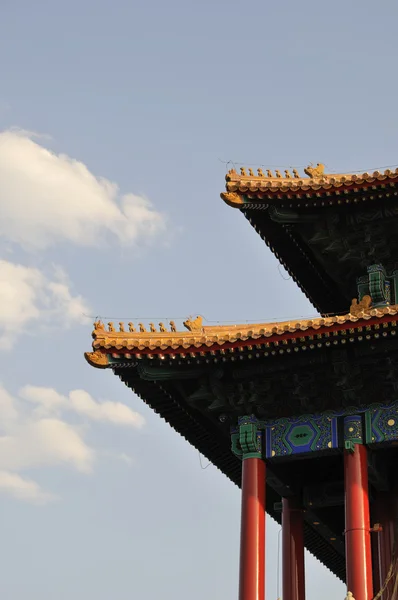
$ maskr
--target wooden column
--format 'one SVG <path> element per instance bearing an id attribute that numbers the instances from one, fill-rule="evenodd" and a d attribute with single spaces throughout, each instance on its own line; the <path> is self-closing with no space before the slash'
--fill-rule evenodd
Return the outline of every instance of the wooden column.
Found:
<path id="1" fill-rule="evenodd" d="M 296 498 L 284 498 L 282 504 L 282 580 L 283 584 L 282 597 L 291 600 L 305 600 L 305 579 L 304 554 L 303 510 Z"/>
<path id="2" fill-rule="evenodd" d="M 371 551 L 369 505 L 368 489 L 367 452 L 366 446 L 356 442 L 351 449 L 344 449 L 345 500 L 345 534 L 346 556 L 347 590 L 352 593 L 355 600 L 371 600 L 373 596 L 372 567 Z"/>
<path id="3" fill-rule="evenodd" d="M 266 469 L 264 460 L 260 458 L 245 458 L 242 464 L 242 497 L 241 520 L 240 565 L 239 600 L 265 600 L 265 509 Z"/>

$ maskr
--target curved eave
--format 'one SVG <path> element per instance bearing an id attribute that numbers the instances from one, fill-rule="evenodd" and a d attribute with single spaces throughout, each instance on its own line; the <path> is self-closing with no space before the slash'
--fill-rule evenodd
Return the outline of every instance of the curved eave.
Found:
<path id="1" fill-rule="evenodd" d="M 383 173 L 376 172 L 372 174 L 332 176 L 327 176 L 321 179 L 270 179 L 259 177 L 248 177 L 237 175 L 227 175 L 226 190 L 221 196 L 226 203 L 236 208 L 250 205 L 251 201 L 258 203 L 271 201 L 284 202 L 288 204 L 291 199 L 295 204 L 301 200 L 311 200 L 315 203 L 317 199 L 327 205 L 336 201 L 342 203 L 346 200 L 345 196 L 356 196 L 359 201 L 362 194 L 367 194 L 367 199 L 372 191 L 382 191 L 383 195 L 388 194 L 389 190 L 394 189 L 398 181 L 398 169 L 392 172 L 388 170 Z"/>
<path id="2" fill-rule="evenodd" d="M 123 354 L 126 359 L 167 355 L 180 355 L 196 357 L 212 354 L 224 354 L 228 352 L 266 350 L 269 346 L 285 348 L 310 339 L 317 340 L 318 344 L 326 343 L 331 336 L 344 338 L 352 331 L 357 331 L 364 328 L 369 331 L 377 330 L 381 327 L 388 328 L 390 323 L 395 324 L 398 311 L 398 305 L 388 307 L 372 309 L 366 312 L 362 311 L 355 314 L 302 321 L 295 323 L 281 323 L 250 327 L 236 327 L 232 332 L 230 328 L 214 327 L 205 328 L 208 332 L 202 331 L 185 335 L 178 333 L 171 337 L 170 332 L 163 340 L 157 334 L 148 334 L 146 338 L 120 333 L 111 333 L 100 336 L 94 332 L 95 338 L 93 345 L 94 352 L 84 354 L 87 360 L 93 367 L 106 368 L 111 364 L 108 356 L 115 358 Z"/>

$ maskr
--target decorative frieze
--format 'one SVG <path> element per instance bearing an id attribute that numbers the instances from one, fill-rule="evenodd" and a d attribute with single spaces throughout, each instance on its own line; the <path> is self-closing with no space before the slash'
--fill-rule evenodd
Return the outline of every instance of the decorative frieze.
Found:
<path id="1" fill-rule="evenodd" d="M 263 457 L 270 460 L 279 460 L 303 457 L 307 454 L 315 455 L 345 450 L 353 451 L 356 444 L 376 445 L 380 444 L 387 445 L 398 441 L 398 402 L 390 405 L 375 405 L 365 408 L 354 407 L 339 411 L 331 411 L 321 414 L 261 421 L 254 416 L 245 416 L 238 420 L 238 427 L 231 429 L 232 443 L 232 450 L 236 456 L 242 458 L 255 457 Z"/>
<path id="2" fill-rule="evenodd" d="M 266 449 L 266 458 L 286 457 L 311 452 L 320 452 L 338 448 L 337 422 L 337 418 L 325 415 L 317 416 L 303 416 L 296 419 L 281 419 L 265 425 Z"/>
<path id="3" fill-rule="evenodd" d="M 365 414 L 365 438 L 367 444 L 383 444 L 385 445 L 398 440 L 398 404 L 396 403 L 390 406 L 369 408 Z"/>

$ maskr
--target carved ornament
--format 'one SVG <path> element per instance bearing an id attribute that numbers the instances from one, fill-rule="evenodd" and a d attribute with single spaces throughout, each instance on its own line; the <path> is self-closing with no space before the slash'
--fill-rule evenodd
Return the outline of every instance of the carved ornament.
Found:
<path id="1" fill-rule="evenodd" d="M 203 319 L 201 316 L 197 316 L 195 320 L 187 319 L 187 320 L 183 322 L 184 327 L 190 331 L 202 331 L 203 327 Z"/>
<path id="2" fill-rule="evenodd" d="M 86 352 L 84 355 L 88 363 L 92 366 L 98 368 L 104 368 L 108 367 L 108 360 L 107 355 L 99 351 L 95 351 L 93 352 Z"/>
<path id="3" fill-rule="evenodd" d="M 316 168 L 311 165 L 304 169 L 304 173 L 308 175 L 311 179 L 318 178 L 323 178 L 325 174 L 324 171 L 325 167 L 326 166 L 321 163 L 317 163 Z"/>
<path id="4" fill-rule="evenodd" d="M 359 303 L 355 297 L 352 301 L 350 309 L 350 314 L 354 316 L 358 316 L 362 314 L 369 314 L 372 304 L 372 300 L 369 295 L 365 295 Z"/>

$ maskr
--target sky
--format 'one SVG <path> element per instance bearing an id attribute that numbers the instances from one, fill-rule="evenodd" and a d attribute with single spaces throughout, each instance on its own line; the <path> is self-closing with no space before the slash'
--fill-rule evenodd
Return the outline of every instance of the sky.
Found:
<path id="1" fill-rule="evenodd" d="M 89 368 L 82 354 L 91 348 L 92 323 L 96 316 L 113 321 L 179 319 L 201 313 L 209 323 L 263 321 L 316 314 L 312 307 L 240 213 L 220 201 L 227 164 L 301 169 L 310 163 L 323 162 L 328 173 L 374 169 L 398 163 L 395 60 L 398 47 L 396 32 L 398 5 L 391 0 L 369 1 L 265 1 L 117 0 L 0 0 L 0 463 L 0 596 L 6 600 L 125 600 L 238 598 L 240 490 L 129 391 L 111 372 Z M 332 600 L 345 596 L 345 587 L 318 562 L 307 555 L 307 598 Z M 267 599 L 276 600 L 282 594 L 278 580 L 280 557 L 277 524 L 267 520 Z"/>

